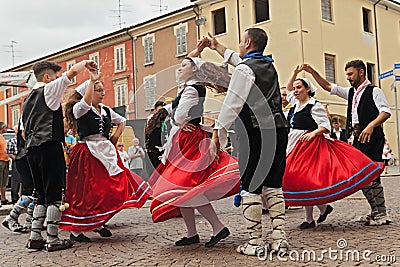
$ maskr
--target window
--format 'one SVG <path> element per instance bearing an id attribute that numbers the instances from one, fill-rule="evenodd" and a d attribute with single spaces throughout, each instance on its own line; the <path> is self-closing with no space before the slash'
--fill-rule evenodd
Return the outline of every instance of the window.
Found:
<path id="1" fill-rule="evenodd" d="M 331 0 L 321 0 L 321 4 L 322 18 L 324 20 L 332 21 L 332 13 Z"/>
<path id="2" fill-rule="evenodd" d="M 12 96 L 14 96 L 18 94 L 18 87 L 12 87 Z"/>
<path id="3" fill-rule="evenodd" d="M 256 24 L 257 23 L 265 21 L 270 20 L 269 7 L 269 0 L 255 0 L 254 3 Z"/>
<path id="4" fill-rule="evenodd" d="M 70 70 L 72 67 L 73 66 L 75 65 L 75 60 L 68 62 L 67 63 L 67 70 Z M 73 77 L 71 80 L 71 84 L 75 84 L 76 82 L 76 77 Z"/>
<path id="5" fill-rule="evenodd" d="M 221 34 L 226 32 L 226 27 L 225 12 L 225 8 L 223 8 L 212 12 L 213 17 L 214 21 L 214 34 L 216 35 Z"/>
<path id="6" fill-rule="evenodd" d="M 146 105 L 146 109 L 152 109 L 155 102 L 155 76 L 151 76 L 153 77 L 146 78 L 144 83 L 145 85 L 145 95 Z"/>
<path id="7" fill-rule="evenodd" d="M 368 32 L 371 33 L 371 20 L 370 15 L 371 17 L 371 11 L 367 9 L 363 8 L 362 10 L 363 20 L 363 28 L 364 32 Z"/>
<path id="8" fill-rule="evenodd" d="M 125 71 L 125 64 L 126 60 L 125 55 L 125 44 L 124 44 L 114 47 L 114 64 L 115 72 L 118 72 Z"/>
<path id="9" fill-rule="evenodd" d="M 20 114 L 20 105 L 18 104 L 14 105 L 12 105 L 11 108 L 12 116 L 11 120 L 12 118 L 12 125 L 15 126 L 13 125 L 18 125 Z"/>
<path id="10" fill-rule="evenodd" d="M 118 84 L 114 86 L 115 96 L 115 106 L 117 107 L 122 106 L 127 104 L 127 85 L 125 84 Z"/>
<path id="11" fill-rule="evenodd" d="M 99 66 L 99 53 L 97 52 L 89 55 L 89 59 L 95 61 Z"/>
<path id="12" fill-rule="evenodd" d="M 367 63 L 367 71 L 366 76 L 369 81 L 373 84 L 374 84 L 375 71 L 374 68 L 375 70 L 375 65 L 370 63 Z"/>
<path id="13" fill-rule="evenodd" d="M 183 24 L 181 24 L 175 27 L 174 26 L 174 31 L 176 38 L 176 46 L 177 50 L 176 52 L 177 56 L 186 55 L 187 53 L 187 43 L 186 39 L 187 27 L 187 23 Z"/>
<path id="14" fill-rule="evenodd" d="M 327 80 L 332 83 L 335 83 L 335 78 L 336 80 L 335 73 L 335 56 L 333 55 L 325 54 L 325 75 Z"/>
<path id="15" fill-rule="evenodd" d="M 150 34 L 143 38 L 144 54 L 144 61 L 145 65 L 154 63 L 154 34 Z"/>

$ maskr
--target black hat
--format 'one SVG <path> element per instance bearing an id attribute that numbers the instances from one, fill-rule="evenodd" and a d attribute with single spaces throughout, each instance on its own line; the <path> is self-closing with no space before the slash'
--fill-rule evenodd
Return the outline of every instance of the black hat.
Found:
<path id="1" fill-rule="evenodd" d="M 166 105 L 165 102 L 161 101 L 157 101 L 154 105 L 154 109 L 158 109 L 156 108 L 160 106 L 165 106 Z"/>

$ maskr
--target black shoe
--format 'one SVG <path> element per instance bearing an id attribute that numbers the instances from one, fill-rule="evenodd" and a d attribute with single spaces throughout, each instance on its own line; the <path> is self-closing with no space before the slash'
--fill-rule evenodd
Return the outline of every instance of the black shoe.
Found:
<path id="1" fill-rule="evenodd" d="M 111 231 L 104 227 L 103 227 L 99 230 L 100 229 L 95 229 L 94 232 L 99 233 L 101 237 L 111 237 L 112 235 Z"/>
<path id="2" fill-rule="evenodd" d="M 300 226 L 300 229 L 311 229 L 316 227 L 316 224 L 314 220 L 310 223 L 306 222 L 308 221 L 303 222 Z"/>
<path id="3" fill-rule="evenodd" d="M 320 215 L 317 221 L 317 223 L 321 223 L 325 221 L 328 215 L 333 211 L 333 207 L 329 205 L 328 204 L 324 213 Z"/>
<path id="4" fill-rule="evenodd" d="M 46 243 L 44 246 L 43 251 L 47 252 L 51 252 L 61 250 L 67 249 L 73 246 L 74 242 L 70 240 L 64 239 L 65 240 L 61 240 L 54 242 L 56 243 Z"/>
<path id="5" fill-rule="evenodd" d="M 8 200 L 6 198 L 5 200 L 1 200 L 1 205 L 8 205 L 13 203 Z"/>
<path id="6" fill-rule="evenodd" d="M 36 240 L 28 239 L 28 241 L 26 245 L 26 248 L 29 249 L 41 250 L 45 247 L 46 241 L 47 240 L 42 239 Z"/>
<path id="7" fill-rule="evenodd" d="M 193 244 L 198 243 L 200 242 L 198 233 L 197 235 L 193 236 L 188 238 L 189 237 L 184 237 L 181 239 L 175 242 L 175 245 L 178 246 L 182 246 L 189 245 Z"/>
<path id="8" fill-rule="evenodd" d="M 82 233 L 81 232 L 78 236 L 74 236 L 71 232 L 70 236 L 70 240 L 76 242 L 91 242 L 90 238 L 86 236 Z"/>
<path id="9" fill-rule="evenodd" d="M 19 233 L 17 232 L 22 232 L 23 227 L 17 222 L 15 222 L 11 224 L 5 219 L 4 219 L 2 223 L 3 226 L 13 232 Z"/>
<path id="10" fill-rule="evenodd" d="M 209 242 L 205 243 L 205 247 L 212 247 L 216 245 L 219 241 L 229 236 L 230 234 L 229 228 L 225 227 L 215 236 L 212 236 Z"/>

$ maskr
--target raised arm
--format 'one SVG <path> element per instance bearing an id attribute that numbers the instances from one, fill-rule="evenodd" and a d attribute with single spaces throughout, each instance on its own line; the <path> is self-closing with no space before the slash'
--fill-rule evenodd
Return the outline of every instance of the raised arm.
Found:
<path id="1" fill-rule="evenodd" d="M 86 68 L 90 71 L 94 71 L 98 69 L 97 63 L 92 60 L 83 60 L 72 66 L 71 69 L 66 72 L 66 75 L 69 79 L 70 80 L 75 77 L 75 76 L 81 72 Z"/>
<path id="2" fill-rule="evenodd" d="M 317 83 L 325 90 L 329 92 L 331 91 L 332 87 L 331 83 L 329 82 L 325 79 L 313 68 L 308 64 L 303 64 L 301 67 L 302 69 L 311 74 Z"/>
<path id="3" fill-rule="evenodd" d="M 289 92 L 293 90 L 293 84 L 295 80 L 296 79 L 299 72 L 301 72 L 302 69 L 300 65 L 297 65 L 297 66 L 293 72 L 292 76 L 289 79 L 286 86 L 286 90 Z"/>
<path id="4" fill-rule="evenodd" d="M 191 51 L 188 55 L 188 57 L 196 57 L 200 56 L 201 53 L 204 49 L 205 48 L 210 46 L 210 41 L 207 37 L 203 37 L 202 39 L 198 41 L 197 46 L 197 48 Z"/>
<path id="5" fill-rule="evenodd" d="M 87 89 L 83 97 L 83 99 L 90 107 L 92 104 L 92 100 L 94 92 L 94 86 L 95 82 L 99 79 L 100 74 L 98 71 L 94 70 L 95 71 L 90 71 L 90 81 Z"/>
<path id="6" fill-rule="evenodd" d="M 209 32 L 208 32 L 210 43 L 209 48 L 213 50 L 216 50 L 223 58 L 225 53 L 225 52 L 227 48 L 223 45 L 219 43 L 215 37 Z"/>

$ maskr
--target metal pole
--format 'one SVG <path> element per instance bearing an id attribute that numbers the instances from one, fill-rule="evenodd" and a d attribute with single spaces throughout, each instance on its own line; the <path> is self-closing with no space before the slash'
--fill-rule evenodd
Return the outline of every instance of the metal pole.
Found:
<path id="1" fill-rule="evenodd" d="M 397 95 L 396 82 L 396 78 L 394 81 L 394 88 L 395 104 L 396 123 L 396 127 L 397 141 L 398 151 L 397 156 L 398 160 L 399 170 L 400 172 L 400 145 L 399 130 L 399 126 L 398 109 Z"/>

